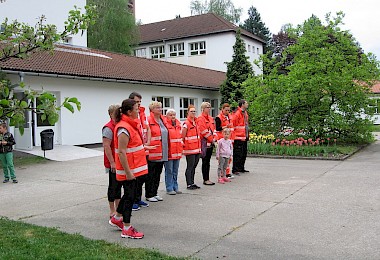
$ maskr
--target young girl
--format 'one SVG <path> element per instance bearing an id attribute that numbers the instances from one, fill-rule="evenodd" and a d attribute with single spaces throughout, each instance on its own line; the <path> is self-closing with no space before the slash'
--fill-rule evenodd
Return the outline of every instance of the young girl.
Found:
<path id="1" fill-rule="evenodd" d="M 226 182 L 231 182 L 229 181 L 231 180 L 226 177 L 226 171 L 228 164 L 229 161 L 233 154 L 232 140 L 230 138 L 231 133 L 229 128 L 224 128 L 222 132 L 223 136 L 223 138 L 219 140 L 218 139 L 218 143 L 216 151 L 216 158 L 218 161 L 218 172 L 217 170 L 218 178 L 218 183 L 223 184 Z"/>
<path id="2" fill-rule="evenodd" d="M 3 183 L 5 183 L 9 182 L 10 177 L 12 181 L 14 183 L 18 183 L 15 173 L 14 169 L 13 160 L 13 146 L 15 142 L 13 135 L 7 131 L 7 125 L 5 122 L 1 122 L 0 125 L 0 159 L 2 164 L 4 175 L 4 179 Z"/>

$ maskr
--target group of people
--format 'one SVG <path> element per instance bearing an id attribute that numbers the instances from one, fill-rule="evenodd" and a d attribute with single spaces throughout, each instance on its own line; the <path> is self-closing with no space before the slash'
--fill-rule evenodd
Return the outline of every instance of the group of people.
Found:
<path id="1" fill-rule="evenodd" d="M 223 184 L 242 172 L 249 172 L 244 167 L 247 154 L 248 128 L 248 103 L 244 100 L 239 101 L 239 108 L 231 115 L 229 104 L 223 104 L 220 114 L 214 119 L 211 115 L 211 104 L 205 101 L 201 105 L 201 113 L 197 118 L 196 109 L 193 105 L 189 105 L 185 122 L 181 123 L 176 117 L 176 111 L 169 108 L 164 116 L 162 112 L 162 104 L 157 101 L 152 101 L 149 106 L 149 117 L 145 113 L 145 108 L 141 106 L 142 96 L 134 91 L 121 105 L 110 105 L 108 112 L 111 120 L 103 126 L 102 132 L 104 151 L 104 165 L 109 176 L 108 197 L 110 212 L 109 224 L 120 229 L 122 237 L 139 239 L 143 238 L 144 234 L 136 230 L 130 223 L 132 211 L 149 206 L 148 202 L 164 201 L 162 197 L 158 195 L 158 190 L 162 171 L 165 167 L 165 182 L 167 194 L 172 195 L 181 194 L 178 185 L 178 173 L 180 160 L 184 154 L 187 163 L 185 173 L 187 189 L 192 190 L 201 188 L 194 181 L 196 167 L 202 158 L 202 173 L 204 185 L 216 185 L 210 179 L 210 163 L 214 148 L 216 145 L 216 157 L 218 161 L 218 183 Z M 146 202 L 142 200 L 143 187 L 145 183 L 145 198 Z M 232 172 L 229 167 L 232 161 Z"/>

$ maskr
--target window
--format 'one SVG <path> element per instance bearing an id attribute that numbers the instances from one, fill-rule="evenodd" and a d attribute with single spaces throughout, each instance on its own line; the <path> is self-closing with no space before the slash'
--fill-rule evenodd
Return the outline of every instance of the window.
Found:
<path id="1" fill-rule="evenodd" d="M 259 54 L 259 48 L 257 48 L 257 54 Z"/>
<path id="2" fill-rule="evenodd" d="M 150 48 L 151 52 L 151 58 L 154 59 L 164 58 L 165 56 L 165 49 L 164 45 L 160 46 L 152 47 Z"/>
<path id="3" fill-rule="evenodd" d="M 135 56 L 138 57 L 144 57 L 145 59 L 146 55 L 146 49 L 144 48 L 140 48 L 142 49 L 136 49 L 135 52 Z"/>
<path id="4" fill-rule="evenodd" d="M 184 56 L 184 43 L 179 43 L 177 44 L 173 44 L 169 45 L 170 50 L 168 51 L 170 51 L 169 56 L 172 57 L 180 56 Z"/>
<path id="5" fill-rule="evenodd" d="M 252 45 L 252 53 L 255 53 L 255 47 L 256 46 Z"/>
<path id="6" fill-rule="evenodd" d="M 200 42 L 191 43 L 189 44 L 190 54 L 191 55 L 197 55 L 206 54 L 206 42 L 204 41 Z"/>
<path id="7" fill-rule="evenodd" d="M 380 114 L 380 99 L 372 98 L 374 99 L 370 99 L 370 104 L 369 106 L 371 111 L 375 114 Z"/>
<path id="8" fill-rule="evenodd" d="M 251 52 L 251 45 L 248 44 L 248 52 Z"/>
<path id="9" fill-rule="evenodd" d="M 171 97 L 165 97 L 153 96 L 152 99 L 152 101 L 157 101 L 162 103 L 163 114 L 164 116 L 169 108 L 173 108 L 173 100 L 172 102 L 173 98 Z"/>
<path id="10" fill-rule="evenodd" d="M 187 118 L 187 109 L 190 104 L 194 105 L 195 107 L 195 99 L 193 98 L 188 98 L 182 97 L 184 98 L 180 98 L 180 119 L 183 120 Z"/>
<path id="11" fill-rule="evenodd" d="M 209 102 L 211 105 L 211 109 L 210 114 L 212 117 L 216 117 L 218 114 L 218 100 L 216 99 L 203 98 L 203 101 L 201 102 Z"/>

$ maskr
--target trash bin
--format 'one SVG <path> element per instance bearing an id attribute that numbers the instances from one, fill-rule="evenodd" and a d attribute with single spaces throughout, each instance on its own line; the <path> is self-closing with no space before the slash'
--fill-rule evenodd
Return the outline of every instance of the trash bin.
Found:
<path id="1" fill-rule="evenodd" d="M 52 150 L 53 148 L 54 131 L 51 129 L 47 129 L 40 132 L 41 142 L 41 149 L 45 151 L 46 150 Z"/>

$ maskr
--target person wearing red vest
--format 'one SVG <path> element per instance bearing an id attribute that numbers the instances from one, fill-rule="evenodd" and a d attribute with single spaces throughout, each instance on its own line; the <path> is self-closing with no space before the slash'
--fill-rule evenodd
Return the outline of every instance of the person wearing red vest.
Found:
<path id="1" fill-rule="evenodd" d="M 143 141 L 143 137 L 137 121 L 135 120 L 138 116 L 138 104 L 132 99 L 127 99 L 122 102 L 121 108 L 119 108 L 115 114 L 115 118 L 117 123 L 114 130 L 115 160 L 116 174 L 116 178 L 122 185 L 124 189 L 124 194 L 120 201 L 115 215 L 109 220 L 109 224 L 122 230 L 121 236 L 128 238 L 143 238 L 144 234 L 138 231 L 130 225 L 131 214 L 136 194 L 137 182 L 136 177 L 148 174 L 148 169 Z"/>
<path id="2" fill-rule="evenodd" d="M 223 133 L 223 129 L 228 128 L 230 131 L 230 138 L 233 143 L 234 139 L 234 128 L 232 115 L 230 113 L 230 106 L 228 103 L 224 103 L 221 110 L 220 114 L 215 118 L 215 129 L 216 127 L 215 135 L 217 140 L 219 140 L 224 138 Z M 226 174 L 227 178 L 234 178 L 234 177 L 230 172 L 230 165 L 232 161 L 232 156 L 229 160 L 228 165 L 226 170 Z"/>
<path id="3" fill-rule="evenodd" d="M 188 111 L 187 120 L 183 123 L 182 127 L 182 137 L 184 145 L 183 148 L 183 153 L 186 157 L 187 166 L 185 172 L 187 187 L 190 190 L 199 189 L 200 187 L 194 183 L 195 170 L 198 164 L 200 156 L 201 150 L 201 145 L 200 140 L 199 129 L 196 120 L 196 108 L 192 105 L 188 105 Z"/>
<path id="4" fill-rule="evenodd" d="M 202 165 L 203 185 L 215 185 L 215 183 L 209 180 L 210 164 L 211 157 L 213 152 L 214 144 L 214 138 L 215 126 L 214 119 L 210 116 L 211 106 L 210 102 L 203 102 L 201 105 L 201 109 L 202 113 L 197 119 L 197 123 L 199 127 L 201 142 L 201 149 Z"/>
<path id="5" fill-rule="evenodd" d="M 247 110 L 248 108 L 248 102 L 245 100 L 239 100 L 239 106 L 236 111 L 234 115 L 234 131 L 235 137 L 233 151 L 233 166 L 232 173 L 238 175 L 243 172 L 250 172 L 245 169 L 245 163 L 247 155 L 247 145 L 249 137 L 249 123 Z"/>
<path id="6" fill-rule="evenodd" d="M 178 171 L 181 157 L 182 157 L 183 146 L 182 137 L 182 130 L 181 123 L 176 118 L 176 111 L 173 109 L 168 109 L 166 113 L 167 127 L 169 134 L 169 160 L 166 162 L 164 162 L 165 170 L 165 181 L 167 194 L 172 195 L 181 194 L 182 192 L 178 190 L 178 180 L 177 182 L 178 175 Z"/>
<path id="7" fill-rule="evenodd" d="M 139 127 L 143 135 L 143 140 L 145 145 L 150 145 L 151 133 L 149 126 L 145 113 L 145 108 L 141 105 L 142 95 L 136 92 L 132 92 L 129 96 L 130 99 L 134 99 L 138 104 L 139 111 L 138 118 L 136 119 L 139 124 Z M 140 209 L 140 207 L 147 207 L 150 205 L 142 200 L 143 184 L 146 183 L 148 175 L 143 175 L 138 177 L 137 178 L 137 190 L 136 195 L 135 202 L 133 206 L 133 210 L 135 211 Z M 147 149 L 146 151 L 146 155 L 147 157 L 149 152 Z"/>
<path id="8" fill-rule="evenodd" d="M 121 185 L 116 179 L 116 167 L 115 160 L 113 136 L 113 132 L 115 127 L 115 118 L 114 114 L 116 110 L 121 106 L 118 105 L 111 105 L 108 109 L 108 113 L 110 117 L 110 121 L 102 128 L 102 139 L 104 151 L 104 165 L 109 178 L 109 181 L 107 195 L 109 204 L 110 212 L 110 219 L 114 215 L 118 206 L 119 202 L 121 198 Z"/>
<path id="9" fill-rule="evenodd" d="M 169 155 L 169 138 L 168 131 L 166 125 L 166 119 L 162 115 L 162 106 L 161 102 L 152 101 L 149 106 L 150 111 L 150 115 L 148 119 L 149 126 L 151 130 L 151 140 L 150 145 L 156 148 L 152 150 L 149 150 L 148 163 L 148 178 L 146 182 L 145 189 L 145 193 L 147 201 L 154 202 L 161 201 L 164 199 L 158 195 L 158 190 L 160 181 L 160 177 L 163 169 L 164 162 L 168 161 Z"/>

